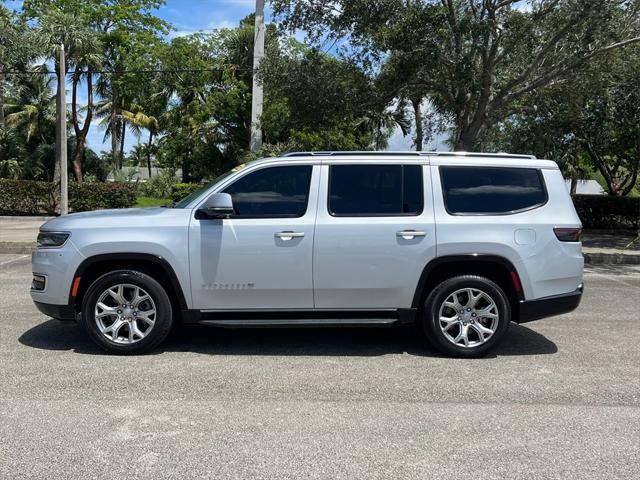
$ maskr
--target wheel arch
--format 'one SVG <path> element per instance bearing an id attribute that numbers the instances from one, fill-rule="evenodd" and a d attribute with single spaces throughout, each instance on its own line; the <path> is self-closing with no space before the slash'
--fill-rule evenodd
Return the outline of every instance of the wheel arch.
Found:
<path id="1" fill-rule="evenodd" d="M 141 271 L 151 276 L 164 286 L 169 296 L 175 311 L 187 311 L 188 307 L 182 286 L 173 268 L 165 258 L 156 255 L 145 253 L 110 253 L 108 254 L 100 254 L 88 257 L 78 266 L 74 275 L 69 297 L 69 302 L 75 309 L 77 313 L 81 307 L 83 298 L 91 284 L 99 277 L 111 271 L 124 269 Z M 75 282 L 79 282 L 77 288 Z"/>
<path id="2" fill-rule="evenodd" d="M 502 256 L 478 254 L 468 254 L 466 255 L 454 255 L 438 257 L 430 261 L 424 268 L 418 282 L 412 302 L 412 308 L 420 309 L 429 293 L 439 284 L 448 278 L 459 275 L 472 274 L 483 276 L 493 281 L 501 287 L 508 296 L 513 314 L 517 318 L 520 301 L 524 300 L 522 285 L 519 274 L 512 262 Z"/>

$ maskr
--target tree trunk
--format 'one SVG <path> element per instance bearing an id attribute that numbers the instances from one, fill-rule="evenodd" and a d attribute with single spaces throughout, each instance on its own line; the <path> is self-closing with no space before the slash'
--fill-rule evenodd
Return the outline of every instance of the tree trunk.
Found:
<path id="1" fill-rule="evenodd" d="M 186 154 L 184 158 L 183 157 L 182 172 L 182 182 L 186 183 L 190 183 L 190 178 L 189 165 L 191 152 L 191 148 L 189 147 L 186 152 Z"/>
<path id="2" fill-rule="evenodd" d="M 424 138 L 422 122 L 421 102 L 421 98 L 415 98 L 410 100 L 412 104 L 414 112 L 416 137 L 415 135 L 415 147 L 416 151 L 422 151 Z"/>
<path id="3" fill-rule="evenodd" d="M 73 170 L 75 178 L 78 183 L 82 183 L 83 179 L 82 166 L 84 161 L 86 148 L 86 140 L 89 128 L 92 120 L 93 110 L 93 98 L 92 73 L 90 69 L 87 70 L 87 111 L 83 126 L 81 128 L 77 112 L 77 88 L 81 78 L 81 73 L 74 73 L 72 81 L 72 119 L 76 140 L 76 148 L 73 163 Z"/>
<path id="4" fill-rule="evenodd" d="M 470 123 L 472 124 L 467 124 L 459 128 L 459 135 L 454 148 L 455 151 L 460 151 L 473 152 L 481 133 L 484 131 L 484 125 L 476 123 Z"/>
<path id="5" fill-rule="evenodd" d="M 472 151 L 473 147 L 475 143 L 475 138 L 465 132 L 460 134 L 454 148 L 455 151 L 460 151 L 467 152 Z"/>
<path id="6" fill-rule="evenodd" d="M 6 122 L 4 110 L 4 93 L 5 75 L 1 66 L 0 69 L 0 127 L 6 127 Z"/>
<path id="7" fill-rule="evenodd" d="M 111 114 L 111 118 L 110 122 L 111 124 L 111 141 L 112 159 L 115 169 L 119 169 L 118 154 L 118 128 L 116 111 L 112 107 Z"/>
<path id="8" fill-rule="evenodd" d="M 153 131 L 149 130 L 149 138 L 147 146 L 147 166 L 148 168 L 149 180 L 152 176 L 151 163 L 151 150 L 153 134 Z"/>
<path id="9" fill-rule="evenodd" d="M 84 148 L 85 138 L 84 136 L 81 138 L 76 136 L 76 149 L 72 165 L 75 179 L 77 183 L 82 183 L 83 181 L 82 166 L 84 158 Z"/>
<path id="10" fill-rule="evenodd" d="M 578 180 L 576 178 L 572 178 L 571 180 L 570 189 L 570 194 L 572 197 L 576 195 L 577 191 Z"/>
<path id="11" fill-rule="evenodd" d="M 61 178 L 60 153 L 61 147 L 59 126 L 61 122 L 61 117 L 63 108 L 62 105 L 62 98 L 60 94 L 61 90 L 58 85 L 56 92 L 56 134 L 55 151 L 54 170 L 53 179 L 54 183 L 59 183 Z M 54 69 L 59 84 L 60 81 L 60 66 L 57 60 L 54 63 L 55 68 Z"/>
<path id="12" fill-rule="evenodd" d="M 124 119 L 124 117 L 121 121 L 121 129 L 122 129 L 120 138 L 119 157 L 120 164 L 120 168 L 121 170 L 123 165 L 124 151 L 125 138 L 126 130 L 126 123 Z"/>
<path id="13" fill-rule="evenodd" d="M 111 143 L 112 159 L 115 169 L 119 169 L 120 163 L 118 157 L 118 135 L 119 131 L 118 112 L 118 107 L 119 99 L 116 84 L 117 79 L 115 74 L 113 75 L 111 88 L 112 88 L 111 110 L 110 115 Z"/>

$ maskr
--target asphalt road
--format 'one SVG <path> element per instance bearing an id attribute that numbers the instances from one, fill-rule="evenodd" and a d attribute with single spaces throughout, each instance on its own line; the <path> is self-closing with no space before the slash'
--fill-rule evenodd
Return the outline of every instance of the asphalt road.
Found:
<path id="1" fill-rule="evenodd" d="M 158 354 L 132 358 L 102 355 L 76 326 L 45 318 L 33 307 L 28 294 L 30 279 L 29 257 L 0 254 L 0 478 L 199 478 L 410 479 L 556 479 L 637 478 L 640 461 L 640 267 L 591 268 L 586 275 L 586 291 L 581 308 L 572 314 L 513 327 L 495 356 L 478 360 L 458 360 L 437 356 L 409 329 L 222 330 L 201 328 L 180 330 Z"/>

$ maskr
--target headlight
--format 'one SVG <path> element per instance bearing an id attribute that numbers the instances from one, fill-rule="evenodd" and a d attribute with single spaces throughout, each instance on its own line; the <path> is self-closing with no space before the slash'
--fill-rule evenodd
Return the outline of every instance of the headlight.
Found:
<path id="1" fill-rule="evenodd" d="M 37 248 L 53 248 L 62 246 L 70 236 L 70 233 L 64 232 L 52 232 L 42 231 L 38 234 L 37 241 Z"/>

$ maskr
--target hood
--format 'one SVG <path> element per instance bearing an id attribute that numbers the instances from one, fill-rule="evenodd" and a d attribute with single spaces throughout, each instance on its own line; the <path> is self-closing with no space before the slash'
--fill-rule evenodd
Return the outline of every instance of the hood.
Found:
<path id="1" fill-rule="evenodd" d="M 66 231 L 75 228 L 91 228 L 110 227 L 116 225 L 121 227 L 129 224 L 132 226 L 142 226 L 151 224 L 155 224 L 162 219 L 175 216 L 178 210 L 185 212 L 183 209 L 177 209 L 157 207 L 147 208 L 112 209 L 82 212 L 75 213 L 63 216 L 57 217 L 48 221 L 41 226 L 41 230 L 58 231 Z"/>

